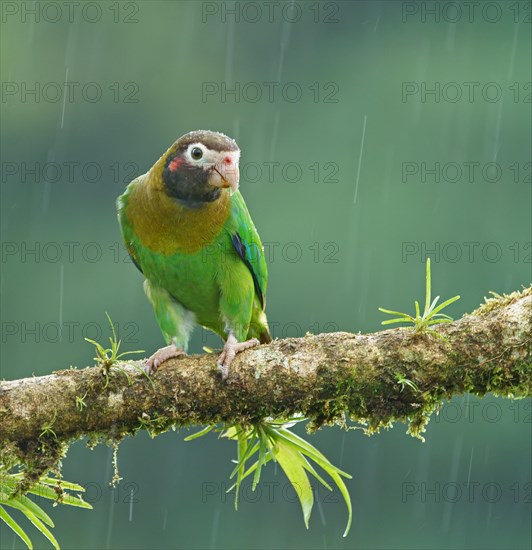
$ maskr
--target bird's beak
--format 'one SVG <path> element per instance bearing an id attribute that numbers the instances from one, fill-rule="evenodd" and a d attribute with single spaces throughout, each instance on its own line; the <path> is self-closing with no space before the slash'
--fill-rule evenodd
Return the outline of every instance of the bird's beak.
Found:
<path id="1" fill-rule="evenodd" d="M 223 162 L 218 163 L 212 167 L 212 173 L 209 182 L 213 186 L 221 188 L 230 188 L 233 194 L 238 189 L 239 183 L 239 163 L 231 159 L 226 158 Z"/>

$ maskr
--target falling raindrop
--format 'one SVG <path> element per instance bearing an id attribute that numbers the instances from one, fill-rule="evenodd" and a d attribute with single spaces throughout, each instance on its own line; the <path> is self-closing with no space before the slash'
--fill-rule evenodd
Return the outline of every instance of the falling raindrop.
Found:
<path id="1" fill-rule="evenodd" d="M 64 125 L 65 112 L 66 104 L 68 77 L 69 69 L 70 68 L 66 67 L 65 78 L 65 89 L 63 93 L 63 102 L 62 106 L 61 123 L 61 129 L 63 129 Z"/>
<path id="2" fill-rule="evenodd" d="M 381 14 L 380 13 L 376 20 L 376 22 L 373 29 L 373 33 L 375 33 L 377 30 L 380 22 L 381 16 Z"/>
<path id="3" fill-rule="evenodd" d="M 342 467 L 345 446 L 346 432 L 343 432 L 341 440 L 340 452 L 339 463 L 339 467 Z"/>
<path id="4" fill-rule="evenodd" d="M 321 498 L 318 491 L 316 496 L 317 506 L 319 513 L 321 522 L 323 526 L 326 526 L 326 520 L 322 505 Z"/>
<path id="5" fill-rule="evenodd" d="M 497 163 L 498 156 L 500 149 L 500 140 L 501 128 L 503 105 L 503 100 L 501 99 L 498 103 L 497 107 L 495 123 L 495 128 L 493 134 L 493 150 L 491 155 L 491 159 L 493 163 Z"/>
<path id="6" fill-rule="evenodd" d="M 114 524 L 115 500 L 114 496 L 115 490 L 110 491 L 110 504 L 109 508 L 108 521 L 106 539 L 106 543 L 105 545 L 107 549 L 111 548 L 111 537 Z"/>
<path id="7" fill-rule="evenodd" d="M 355 192 L 353 202 L 354 206 L 357 201 L 358 190 L 360 174 L 361 167 L 363 155 L 365 138 L 367 119 L 367 115 L 364 115 L 364 119 L 362 133 L 361 143 L 360 147 L 358 164 L 357 171 L 355 186 Z"/>
<path id="8" fill-rule="evenodd" d="M 227 26 L 227 31 L 225 65 L 225 79 L 227 87 L 230 88 L 232 84 L 233 72 L 233 64 L 234 54 L 233 50 L 234 40 L 234 23 L 233 19 L 229 19 Z"/>
<path id="9" fill-rule="evenodd" d="M 452 25 L 448 25 L 448 29 L 447 29 L 445 45 L 446 49 L 451 52 L 454 51 L 455 44 L 456 30 L 456 25 L 450 24 Z"/>
<path id="10" fill-rule="evenodd" d="M 64 284 L 64 264 L 61 264 L 60 269 L 60 275 L 59 306 L 59 321 L 60 341 L 62 341 L 63 316 L 63 306 Z"/>
<path id="11" fill-rule="evenodd" d="M 457 440 L 454 447 L 451 462 L 451 467 L 448 479 L 447 488 L 452 483 L 458 487 L 459 485 L 457 477 L 463 444 L 463 433 Z M 454 495 L 450 495 L 445 501 L 444 510 L 442 516 L 442 528 L 444 532 L 449 532 L 451 520 L 452 512 L 455 505 L 454 500 Z"/>
<path id="12" fill-rule="evenodd" d="M 216 543 L 218 536 L 219 528 L 220 508 L 218 504 L 214 511 L 214 515 L 211 528 L 211 533 L 209 545 L 209 548 L 212 549 L 216 548 Z"/>
<path id="13" fill-rule="evenodd" d="M 134 492 L 132 487 L 130 490 L 129 509 L 129 522 L 133 521 L 132 520 L 133 514 L 133 509 L 134 497 L 133 499 Z"/>
<path id="14" fill-rule="evenodd" d="M 233 120 L 233 133 L 232 137 L 238 142 L 240 135 L 240 118 L 236 116 Z"/>
<path id="15" fill-rule="evenodd" d="M 283 69 L 284 68 L 285 54 L 289 42 L 292 25 L 287 19 L 284 19 L 281 35 L 280 48 L 280 52 L 277 70 L 277 74 L 276 79 L 279 84 L 281 82 Z M 290 5 L 294 5 L 293 0 Z"/>
<path id="16" fill-rule="evenodd" d="M 472 447 L 471 451 L 469 467 L 468 474 L 467 483 L 469 484 L 471 476 L 472 464 L 473 461 L 474 447 Z"/>

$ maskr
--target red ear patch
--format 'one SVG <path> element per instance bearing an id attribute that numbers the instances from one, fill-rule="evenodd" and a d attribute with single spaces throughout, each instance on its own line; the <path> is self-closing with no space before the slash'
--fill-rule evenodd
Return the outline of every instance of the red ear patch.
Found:
<path id="1" fill-rule="evenodd" d="M 173 172 L 177 170 L 182 163 L 183 161 L 181 158 L 177 157 L 175 157 L 170 163 L 168 167 L 171 172 Z"/>

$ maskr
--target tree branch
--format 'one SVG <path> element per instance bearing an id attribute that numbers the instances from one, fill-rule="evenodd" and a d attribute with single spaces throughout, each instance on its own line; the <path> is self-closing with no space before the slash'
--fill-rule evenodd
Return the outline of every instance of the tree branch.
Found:
<path id="1" fill-rule="evenodd" d="M 4 452 L 2 459 L 23 460 L 46 447 L 50 448 L 85 435 L 93 438 L 117 440 L 142 428 L 156 434 L 173 426 L 199 425 L 223 422 L 231 424 L 254 422 L 268 416 L 285 417 L 301 412 L 316 426 L 344 419 L 346 414 L 353 420 L 366 423 L 371 432 L 395 420 L 410 421 L 409 431 L 415 435 L 421 431 L 430 414 L 443 400 L 467 392 L 480 396 L 490 392 L 509 398 L 531 396 L 532 291 L 530 287 L 522 292 L 490 299 L 473 313 L 438 329 L 444 340 L 429 334 L 413 335 L 410 329 L 393 329 L 371 334 L 332 333 L 285 339 L 247 351 L 236 358 L 226 381 L 222 381 L 216 366 L 216 355 L 197 355 L 169 361 L 149 380 L 129 363 L 121 362 L 111 368 L 107 383 L 101 367 L 63 370 L 50 375 L 0 383 L 0 444 Z"/>

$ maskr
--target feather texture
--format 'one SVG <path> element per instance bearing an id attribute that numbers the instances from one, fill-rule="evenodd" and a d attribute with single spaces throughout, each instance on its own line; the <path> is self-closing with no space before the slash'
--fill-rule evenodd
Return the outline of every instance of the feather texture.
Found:
<path id="1" fill-rule="evenodd" d="M 237 191 L 231 195 L 227 189 L 223 189 L 218 199 L 195 208 L 188 207 L 165 192 L 162 176 L 166 158 L 174 149 L 170 148 L 146 174 L 131 182 L 117 203 L 119 220 L 127 250 L 146 279 L 146 293 L 153 305 L 157 321 L 167 342 L 186 349 L 192 320 L 220 335 L 225 340 L 231 332 L 240 341 L 255 337 L 264 343 L 271 341 L 264 310 L 267 285 L 267 270 L 262 244 L 241 194 Z"/>

